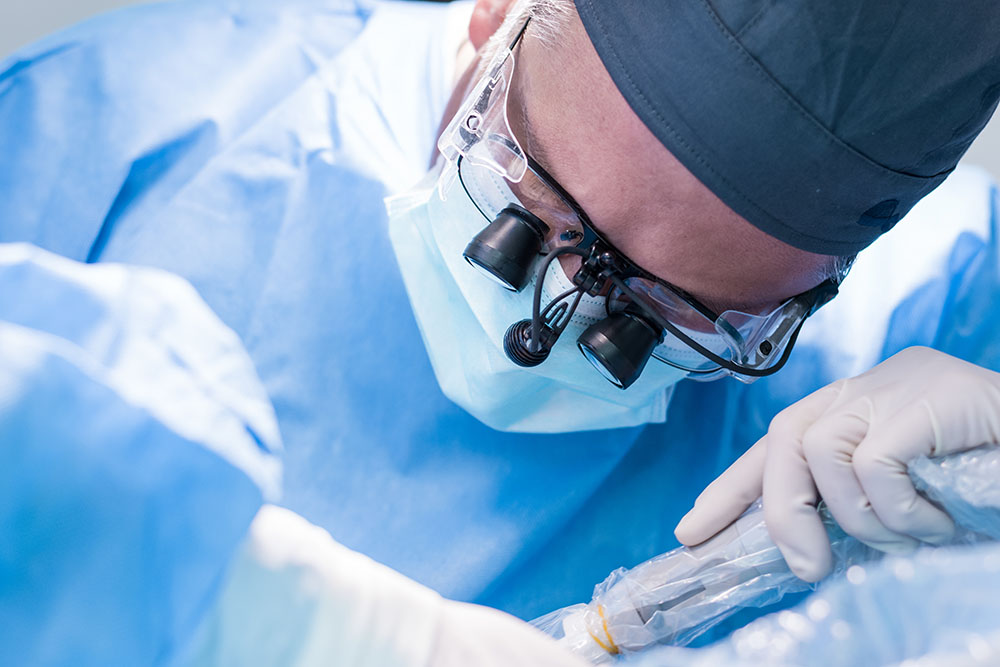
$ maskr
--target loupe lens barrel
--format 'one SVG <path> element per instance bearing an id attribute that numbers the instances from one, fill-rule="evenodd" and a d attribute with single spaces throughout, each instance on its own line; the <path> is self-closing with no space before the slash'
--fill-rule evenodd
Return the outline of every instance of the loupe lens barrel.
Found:
<path id="1" fill-rule="evenodd" d="M 547 227 L 540 219 L 519 206 L 512 205 L 503 209 L 490 224 L 476 235 L 466 248 L 463 255 L 470 264 L 509 290 L 520 291 L 528 281 L 529 271 L 541 251 Z"/>
<path id="2" fill-rule="evenodd" d="M 619 312 L 588 327 L 578 339 L 578 347 L 590 363 L 607 379 L 621 389 L 626 389 L 634 383 L 641 374 L 654 349 L 662 341 L 662 332 L 639 315 L 627 312 Z"/>

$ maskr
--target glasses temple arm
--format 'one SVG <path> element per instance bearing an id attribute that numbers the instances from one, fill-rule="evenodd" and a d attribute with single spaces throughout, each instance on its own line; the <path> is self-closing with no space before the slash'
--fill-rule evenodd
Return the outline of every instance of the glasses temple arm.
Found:
<path id="1" fill-rule="evenodd" d="M 687 335 L 652 309 L 647 306 L 642 298 L 629 287 L 621 277 L 613 274 L 608 277 L 613 284 L 635 303 L 659 326 L 706 358 L 731 372 L 754 377 L 765 377 L 773 374 L 780 370 L 786 363 L 803 325 L 807 318 L 802 318 L 790 338 L 784 350 L 782 355 L 776 363 L 765 369 L 755 369 L 732 363 L 709 350 Z"/>

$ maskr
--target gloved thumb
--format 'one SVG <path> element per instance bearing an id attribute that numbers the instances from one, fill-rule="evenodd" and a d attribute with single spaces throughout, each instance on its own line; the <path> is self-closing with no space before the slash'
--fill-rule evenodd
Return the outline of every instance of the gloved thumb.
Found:
<path id="1" fill-rule="evenodd" d="M 766 435 L 748 450 L 698 496 L 693 507 L 681 520 L 675 528 L 674 534 L 681 543 L 687 546 L 700 544 L 725 528 L 742 515 L 751 504 L 761 496 L 764 465 L 766 457 L 767 439 Z"/>

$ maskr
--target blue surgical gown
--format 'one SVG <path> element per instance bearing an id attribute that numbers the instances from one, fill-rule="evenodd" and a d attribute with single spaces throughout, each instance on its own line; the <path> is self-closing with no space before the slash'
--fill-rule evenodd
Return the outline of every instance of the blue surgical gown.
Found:
<path id="1" fill-rule="evenodd" d="M 161 663 L 186 643 L 214 601 L 231 560 L 263 499 L 276 495 L 280 471 L 278 431 L 273 412 L 239 339 L 219 322 L 190 286 L 166 272 L 140 267 L 80 264 L 25 244 L 0 244 L 0 665 L 133 665 Z"/>
<path id="2" fill-rule="evenodd" d="M 808 324 L 786 370 L 748 387 L 731 380 L 707 384 L 681 383 L 663 425 L 562 435 L 509 434 L 488 429 L 445 398 L 435 382 L 390 245 L 382 197 L 406 189 L 425 172 L 453 77 L 463 6 L 415 3 L 357 3 L 346 0 L 181 0 L 135 7 L 92 20 L 22 50 L 0 64 L 0 241 L 26 241 L 85 262 L 116 261 L 161 267 L 185 277 L 243 341 L 274 404 L 285 448 L 283 504 L 329 531 L 334 538 L 451 597 L 496 606 L 526 618 L 590 597 L 592 587 L 614 568 L 634 564 L 677 545 L 671 530 L 702 488 L 760 436 L 774 413 L 828 381 L 863 370 L 907 344 L 929 344 L 998 368 L 995 208 L 986 176 L 967 170 L 913 226 L 905 222 L 861 257 L 841 296 Z"/>

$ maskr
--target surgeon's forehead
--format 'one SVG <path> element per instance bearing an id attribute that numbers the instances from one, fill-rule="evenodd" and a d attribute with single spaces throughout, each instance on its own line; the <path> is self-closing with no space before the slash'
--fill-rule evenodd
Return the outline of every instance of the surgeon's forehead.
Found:
<path id="1" fill-rule="evenodd" d="M 559 93 L 569 91 L 555 91 L 541 79 L 545 78 L 532 65 L 533 60 L 551 55 L 554 49 L 568 49 L 571 40 L 564 42 L 548 36 L 542 43 L 529 31 L 521 40 L 519 51 L 515 54 L 518 60 L 514 70 L 508 107 L 508 115 L 512 130 L 530 155 L 554 175 L 560 164 L 566 162 L 566 153 L 573 151 L 560 137 L 548 131 L 549 123 L 538 121 L 539 102 L 560 97 Z M 527 62 L 519 60 L 527 56 Z"/>

